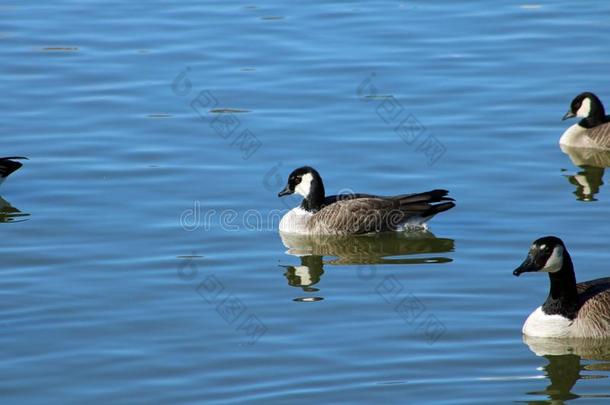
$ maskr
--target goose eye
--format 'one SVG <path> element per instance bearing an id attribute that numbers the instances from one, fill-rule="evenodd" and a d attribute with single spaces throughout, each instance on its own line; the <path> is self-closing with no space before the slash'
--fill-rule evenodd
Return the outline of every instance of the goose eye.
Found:
<path id="1" fill-rule="evenodd" d="M 297 183 L 297 184 L 301 182 L 301 177 L 296 177 L 295 179 L 295 183 Z"/>

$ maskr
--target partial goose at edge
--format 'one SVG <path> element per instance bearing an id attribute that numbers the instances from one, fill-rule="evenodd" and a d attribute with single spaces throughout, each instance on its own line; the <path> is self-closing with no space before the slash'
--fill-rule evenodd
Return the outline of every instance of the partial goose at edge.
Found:
<path id="1" fill-rule="evenodd" d="M 525 335 L 537 337 L 552 338 L 610 338 L 610 277 L 597 279 L 583 282 L 577 284 L 571 257 L 562 240 L 553 236 L 547 236 L 534 241 L 525 260 L 513 273 L 516 277 L 525 272 L 543 272 L 548 273 L 550 281 L 550 291 L 545 303 L 532 312 L 525 322 L 522 330 Z"/>
<path id="2" fill-rule="evenodd" d="M 27 157 L 2 157 L 0 160 L 0 184 L 2 184 L 11 174 L 17 170 L 22 167 L 22 163 L 16 160 L 27 160 Z"/>
<path id="3" fill-rule="evenodd" d="M 594 94 L 590 92 L 583 92 L 574 98 L 567 113 L 563 116 L 562 120 L 564 120 L 575 117 L 581 118 L 581 120 L 567 129 L 562 135 L 560 139 L 560 144 L 574 147 L 602 149 L 610 150 L 610 117 L 606 116 L 604 107 L 600 99 Z"/>

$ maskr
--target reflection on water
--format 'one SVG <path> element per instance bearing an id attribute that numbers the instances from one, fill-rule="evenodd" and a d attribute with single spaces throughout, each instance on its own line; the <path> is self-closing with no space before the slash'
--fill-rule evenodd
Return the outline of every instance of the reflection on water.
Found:
<path id="1" fill-rule="evenodd" d="M 20 210 L 14 207 L 7 201 L 0 197 L 0 223 L 15 222 L 19 222 L 27 219 L 23 218 L 28 216 L 31 214 L 21 212 Z"/>
<path id="2" fill-rule="evenodd" d="M 286 270 L 284 274 L 290 286 L 300 288 L 305 292 L 311 293 L 319 291 L 319 288 L 312 287 L 319 282 L 324 273 L 323 266 L 323 257 L 318 255 L 306 255 L 299 257 L 301 264 L 296 266 L 289 265 L 287 266 L 283 266 Z M 298 297 L 294 298 L 294 301 L 305 302 L 313 302 L 323 300 L 323 297 L 317 296 L 307 296 L 305 297 Z"/>
<path id="3" fill-rule="evenodd" d="M 313 286 L 319 283 L 324 272 L 324 265 L 395 264 L 411 264 L 444 263 L 451 262 L 453 259 L 437 254 L 451 252 L 454 248 L 454 240 L 444 238 L 436 238 L 432 233 L 425 231 L 412 233 L 387 233 L 368 235 L 349 236 L 309 235 L 300 235 L 280 233 L 283 244 L 288 248 L 286 253 L 298 257 L 301 265 L 291 265 L 283 266 L 286 270 L 284 274 L 290 286 L 300 288 L 306 292 L 316 292 L 320 290 Z M 322 300 L 322 297 L 295 298 L 295 300 L 305 302 Z M 326 261 L 323 257 L 329 257 Z"/>
<path id="4" fill-rule="evenodd" d="M 300 256 L 301 265 L 295 266 L 283 266 L 287 269 L 284 274 L 287 279 L 290 286 L 297 287 L 301 287 L 303 291 L 312 292 L 319 291 L 312 286 L 318 283 L 323 273 L 323 260 L 322 256 L 312 255 L 310 256 Z"/>
<path id="5" fill-rule="evenodd" d="M 579 398 L 610 398 L 610 394 L 577 394 L 572 392 L 577 381 L 583 379 L 592 379 L 607 378 L 608 374 L 587 374 L 586 371 L 610 371 L 610 340 L 606 339 L 549 339 L 524 336 L 524 341 L 537 356 L 545 357 L 549 363 L 543 367 L 546 378 L 550 379 L 550 383 L 544 390 L 528 392 L 527 395 L 546 396 L 549 401 L 532 401 L 528 403 L 535 404 L 546 403 L 561 404 L 568 400 Z"/>
<path id="6" fill-rule="evenodd" d="M 599 192 L 602 185 L 605 168 L 610 167 L 610 151 L 582 148 L 577 148 L 560 145 L 562 151 L 568 155 L 574 165 L 580 167 L 582 170 L 575 174 L 571 175 L 566 175 L 570 183 L 577 187 L 574 193 L 578 201 L 596 201 L 595 197 Z"/>
<path id="7" fill-rule="evenodd" d="M 283 244 L 288 248 L 287 253 L 296 256 L 313 255 L 334 257 L 325 263 L 346 265 L 353 264 L 408 264 L 441 263 L 452 262 L 450 258 L 433 254 L 453 251 L 455 242 L 451 239 L 437 238 L 427 230 L 418 232 L 398 233 L 383 233 L 368 235 L 346 236 L 337 236 L 321 235 L 317 236 L 288 234 L 280 233 Z M 422 257 L 404 257 L 413 255 L 427 255 Z"/>
<path id="8" fill-rule="evenodd" d="M 566 175 L 570 183 L 577 187 L 574 193 L 578 201 L 597 201 L 595 195 L 599 192 L 600 186 L 604 184 L 602 180 L 604 172 L 604 168 L 600 168 L 587 166 L 580 166 L 583 170 L 574 175 Z"/>

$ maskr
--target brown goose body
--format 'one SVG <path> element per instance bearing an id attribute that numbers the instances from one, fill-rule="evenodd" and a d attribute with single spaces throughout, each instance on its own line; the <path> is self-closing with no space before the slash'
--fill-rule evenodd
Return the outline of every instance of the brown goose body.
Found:
<path id="1" fill-rule="evenodd" d="M 325 206 L 313 214 L 307 223 L 307 234 L 363 234 L 377 232 L 399 231 L 411 226 L 422 226 L 428 220 L 438 213 L 445 211 L 455 206 L 454 202 L 447 202 L 436 204 L 442 201 L 451 201 L 445 196 L 449 193 L 445 190 L 433 190 L 433 191 L 417 194 L 388 197 L 378 196 L 369 196 L 353 198 L 348 197 L 343 199 L 339 197 L 333 202 Z"/>
<path id="2" fill-rule="evenodd" d="M 571 147 L 606 150 L 610 150 L 610 122 L 606 122 L 591 128 L 582 127 L 581 124 L 575 124 L 565 131 L 560 140 L 560 144 Z"/>
<path id="3" fill-rule="evenodd" d="M 610 337 L 610 277 L 607 277 L 588 281 L 577 284 L 578 300 L 578 309 L 573 326 L 576 336 L 591 337 Z"/>

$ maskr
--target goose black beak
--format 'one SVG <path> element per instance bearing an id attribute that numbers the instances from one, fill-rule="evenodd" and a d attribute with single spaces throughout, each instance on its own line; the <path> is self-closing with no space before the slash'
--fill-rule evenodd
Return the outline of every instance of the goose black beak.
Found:
<path id="1" fill-rule="evenodd" d="M 281 196 L 289 195 L 293 193 L 294 192 L 289 189 L 289 185 L 286 185 L 286 186 L 283 190 L 278 193 L 278 197 L 283 197 Z"/>
<path id="2" fill-rule="evenodd" d="M 576 116 L 577 115 L 572 112 L 573 111 L 569 111 L 563 116 L 562 121 L 566 120 L 570 118 L 572 118 Z"/>
<path id="3" fill-rule="evenodd" d="M 528 254 L 528 256 L 524 261 L 518 268 L 513 271 L 513 276 L 518 276 L 523 273 L 528 272 L 537 272 L 539 269 L 530 256 Z"/>

